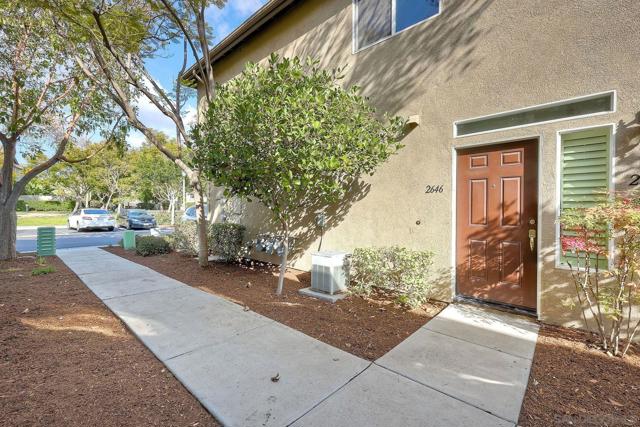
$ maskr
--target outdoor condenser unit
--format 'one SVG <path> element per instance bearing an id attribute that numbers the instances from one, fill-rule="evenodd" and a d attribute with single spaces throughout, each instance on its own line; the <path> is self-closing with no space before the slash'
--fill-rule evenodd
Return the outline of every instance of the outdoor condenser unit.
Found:
<path id="1" fill-rule="evenodd" d="M 330 251 L 332 252 L 317 252 L 312 254 L 312 265 L 311 290 L 326 293 L 332 295 L 346 290 L 348 278 L 348 270 L 347 259 L 348 253 L 344 252 Z"/>

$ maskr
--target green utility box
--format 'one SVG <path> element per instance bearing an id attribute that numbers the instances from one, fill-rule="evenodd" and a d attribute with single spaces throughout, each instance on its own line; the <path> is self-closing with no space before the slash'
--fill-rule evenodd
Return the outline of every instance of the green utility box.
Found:
<path id="1" fill-rule="evenodd" d="M 123 233 L 123 246 L 125 250 L 130 250 L 135 249 L 136 245 L 135 240 L 135 233 L 134 231 L 128 230 Z"/>
<path id="2" fill-rule="evenodd" d="M 55 250 L 56 246 L 55 235 L 55 227 L 37 227 L 37 256 L 54 256 L 56 252 Z"/>

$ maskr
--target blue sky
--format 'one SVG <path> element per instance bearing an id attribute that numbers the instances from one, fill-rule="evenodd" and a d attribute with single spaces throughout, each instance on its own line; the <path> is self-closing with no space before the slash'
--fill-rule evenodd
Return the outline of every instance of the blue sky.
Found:
<path id="1" fill-rule="evenodd" d="M 211 6 L 207 11 L 207 20 L 214 32 L 214 39 L 210 41 L 211 48 L 219 42 L 264 4 L 268 0 L 229 0 L 223 9 Z M 146 62 L 152 76 L 165 88 L 172 88 L 182 63 L 182 44 L 173 45 L 158 53 L 157 57 Z M 142 122 L 148 126 L 166 132 L 171 136 L 175 136 L 175 127 L 171 121 L 163 116 L 156 108 L 143 101 L 138 105 Z M 133 146 L 138 146 L 143 142 L 143 136 L 136 132 L 132 132 L 128 139 L 129 143 Z M 193 98 L 185 109 L 185 117 L 193 119 L 195 116 L 195 102 Z"/>

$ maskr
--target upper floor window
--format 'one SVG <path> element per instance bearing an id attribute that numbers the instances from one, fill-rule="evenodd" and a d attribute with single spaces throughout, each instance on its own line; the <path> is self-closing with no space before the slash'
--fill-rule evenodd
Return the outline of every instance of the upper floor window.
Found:
<path id="1" fill-rule="evenodd" d="M 356 16 L 355 32 L 356 50 L 359 50 L 391 36 L 433 16 L 440 12 L 440 0 L 355 0 Z"/>

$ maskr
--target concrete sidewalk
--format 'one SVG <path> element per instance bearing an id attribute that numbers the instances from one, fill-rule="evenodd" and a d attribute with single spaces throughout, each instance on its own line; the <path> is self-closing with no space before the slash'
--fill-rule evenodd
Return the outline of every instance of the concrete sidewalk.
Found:
<path id="1" fill-rule="evenodd" d="M 453 305 L 373 364 L 342 351 L 226 300 L 191 287 L 144 267 L 97 248 L 58 250 L 58 255 L 80 278 L 174 374 L 217 419 L 230 426 L 513 426 L 517 420 L 526 384 L 537 333 L 535 324 L 525 319 L 487 310 Z"/>

